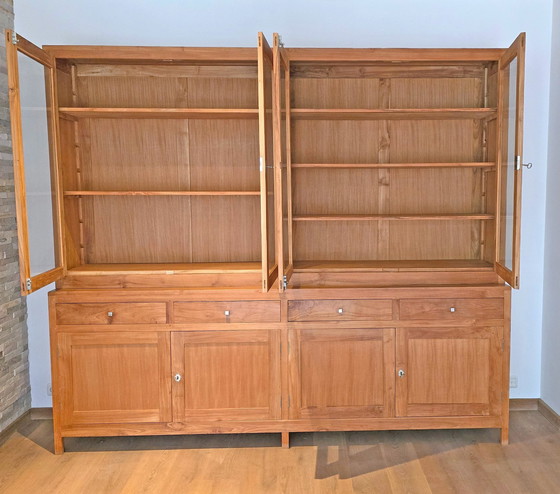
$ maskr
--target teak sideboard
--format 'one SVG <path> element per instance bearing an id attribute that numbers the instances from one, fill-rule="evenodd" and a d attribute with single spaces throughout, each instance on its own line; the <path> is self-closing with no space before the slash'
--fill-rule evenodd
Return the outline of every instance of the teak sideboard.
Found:
<path id="1" fill-rule="evenodd" d="M 55 453 L 62 453 L 64 437 L 209 433 L 279 432 L 286 447 L 292 431 L 497 428 L 503 445 L 508 441 L 511 288 L 519 285 L 522 130 L 525 35 L 521 34 L 508 49 L 329 49 L 285 48 L 275 34 L 272 49 L 260 33 L 257 48 L 189 48 L 86 46 L 37 46 L 8 30 L 7 45 L 22 288 L 24 295 L 56 282 L 49 299 Z"/>

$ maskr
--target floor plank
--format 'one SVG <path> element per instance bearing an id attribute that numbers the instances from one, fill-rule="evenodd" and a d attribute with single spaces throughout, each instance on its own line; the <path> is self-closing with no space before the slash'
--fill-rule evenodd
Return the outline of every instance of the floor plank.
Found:
<path id="1" fill-rule="evenodd" d="M 463 430 L 300 433 L 291 434 L 291 449 L 280 448 L 280 434 L 98 438 L 74 438 L 65 440 L 66 454 L 58 456 L 52 455 L 52 423 L 47 420 L 33 420 L 22 426 L 0 447 L 0 493 L 129 494 L 186 492 L 190 494 L 304 493 L 377 494 L 423 493 L 532 494 L 560 492 L 560 430 L 537 411 L 516 411 L 511 413 L 511 429 L 510 446 L 499 445 L 499 433 L 494 430 Z"/>

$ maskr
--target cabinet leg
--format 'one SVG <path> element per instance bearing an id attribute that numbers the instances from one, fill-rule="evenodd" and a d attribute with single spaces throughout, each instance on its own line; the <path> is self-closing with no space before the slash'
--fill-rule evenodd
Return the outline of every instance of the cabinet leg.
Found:
<path id="1" fill-rule="evenodd" d="M 282 448 L 288 448 L 290 447 L 289 440 L 289 432 L 282 432 L 281 435 Z"/>
<path id="2" fill-rule="evenodd" d="M 54 436 L 54 454 L 59 455 L 64 453 L 64 441 L 61 435 L 55 433 Z"/>
<path id="3" fill-rule="evenodd" d="M 509 444 L 509 427 L 507 426 L 501 428 L 500 439 L 501 445 L 503 445 L 504 446 Z"/>

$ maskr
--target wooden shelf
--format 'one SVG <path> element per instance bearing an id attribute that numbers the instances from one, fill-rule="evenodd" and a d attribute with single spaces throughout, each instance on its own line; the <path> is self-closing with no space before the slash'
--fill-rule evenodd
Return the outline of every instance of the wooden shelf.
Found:
<path id="1" fill-rule="evenodd" d="M 294 271 L 299 272 L 353 272 L 376 271 L 464 271 L 477 270 L 492 271 L 494 266 L 490 263 L 482 260 L 475 259 L 469 260 L 459 259 L 457 260 L 389 260 L 367 261 L 301 261 L 294 263 Z"/>
<path id="2" fill-rule="evenodd" d="M 294 119 L 337 120 L 421 120 L 436 119 L 440 120 L 455 119 L 480 119 L 493 118 L 496 114 L 496 108 L 456 108 L 426 109 L 422 108 L 420 109 L 290 109 L 290 115 Z"/>
<path id="3" fill-rule="evenodd" d="M 444 163 L 358 163 L 354 164 L 346 163 L 334 163 L 330 164 L 320 163 L 292 163 L 291 168 L 310 168 L 333 169 L 338 169 L 342 168 L 346 169 L 383 168 L 440 168 L 494 168 L 496 164 L 495 162 L 448 162 Z"/>
<path id="4" fill-rule="evenodd" d="M 337 215 L 333 214 L 325 215 L 293 215 L 293 221 L 403 221 L 433 221 L 442 220 L 446 221 L 451 220 L 489 220 L 494 219 L 494 215 L 482 213 L 473 213 L 461 214 L 376 214 L 372 215 L 368 214 L 359 214 L 355 215 L 349 214 L 341 214 Z"/>
<path id="5" fill-rule="evenodd" d="M 59 113 L 63 116 L 78 118 L 141 118 L 164 119 L 172 118 L 185 119 L 191 118 L 196 119 L 204 119 L 208 118 L 223 119 L 258 119 L 258 109 L 225 109 L 203 108 L 95 108 L 73 107 L 59 107 Z"/>
<path id="6" fill-rule="evenodd" d="M 90 191 L 81 190 L 77 191 L 65 191 L 64 196 L 74 196 L 78 197 L 83 196 L 260 196 L 260 191 L 100 191 Z"/>
<path id="7" fill-rule="evenodd" d="M 227 263 L 172 263 L 150 264 L 86 264 L 68 270 L 68 276 L 93 275 L 116 275 L 139 274 L 219 274 L 230 273 L 234 274 L 249 273 L 260 273 L 262 266 L 260 262 L 231 262 Z"/>

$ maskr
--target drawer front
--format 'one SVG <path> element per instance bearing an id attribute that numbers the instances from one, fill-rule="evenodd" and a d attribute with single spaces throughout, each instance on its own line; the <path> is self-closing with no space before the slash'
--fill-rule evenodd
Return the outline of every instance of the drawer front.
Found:
<path id="1" fill-rule="evenodd" d="M 86 324 L 90 325 L 119 324 L 165 324 L 167 319 L 166 303 L 60 303 L 56 305 L 56 318 L 57 324 L 64 325 Z"/>
<path id="2" fill-rule="evenodd" d="M 504 315 L 503 299 L 499 298 L 487 298 L 483 299 L 412 299 L 400 301 L 400 320 L 424 320 L 441 319 L 445 320 L 462 319 L 502 319 Z"/>
<path id="3" fill-rule="evenodd" d="M 280 322 L 280 301 L 237 301 L 235 302 L 175 302 L 173 312 L 173 323 L 246 323 L 269 322 Z"/>
<path id="4" fill-rule="evenodd" d="M 365 300 L 305 300 L 289 301 L 288 306 L 288 320 L 293 322 L 298 321 L 340 321 L 363 320 L 392 320 L 392 300 Z"/>

